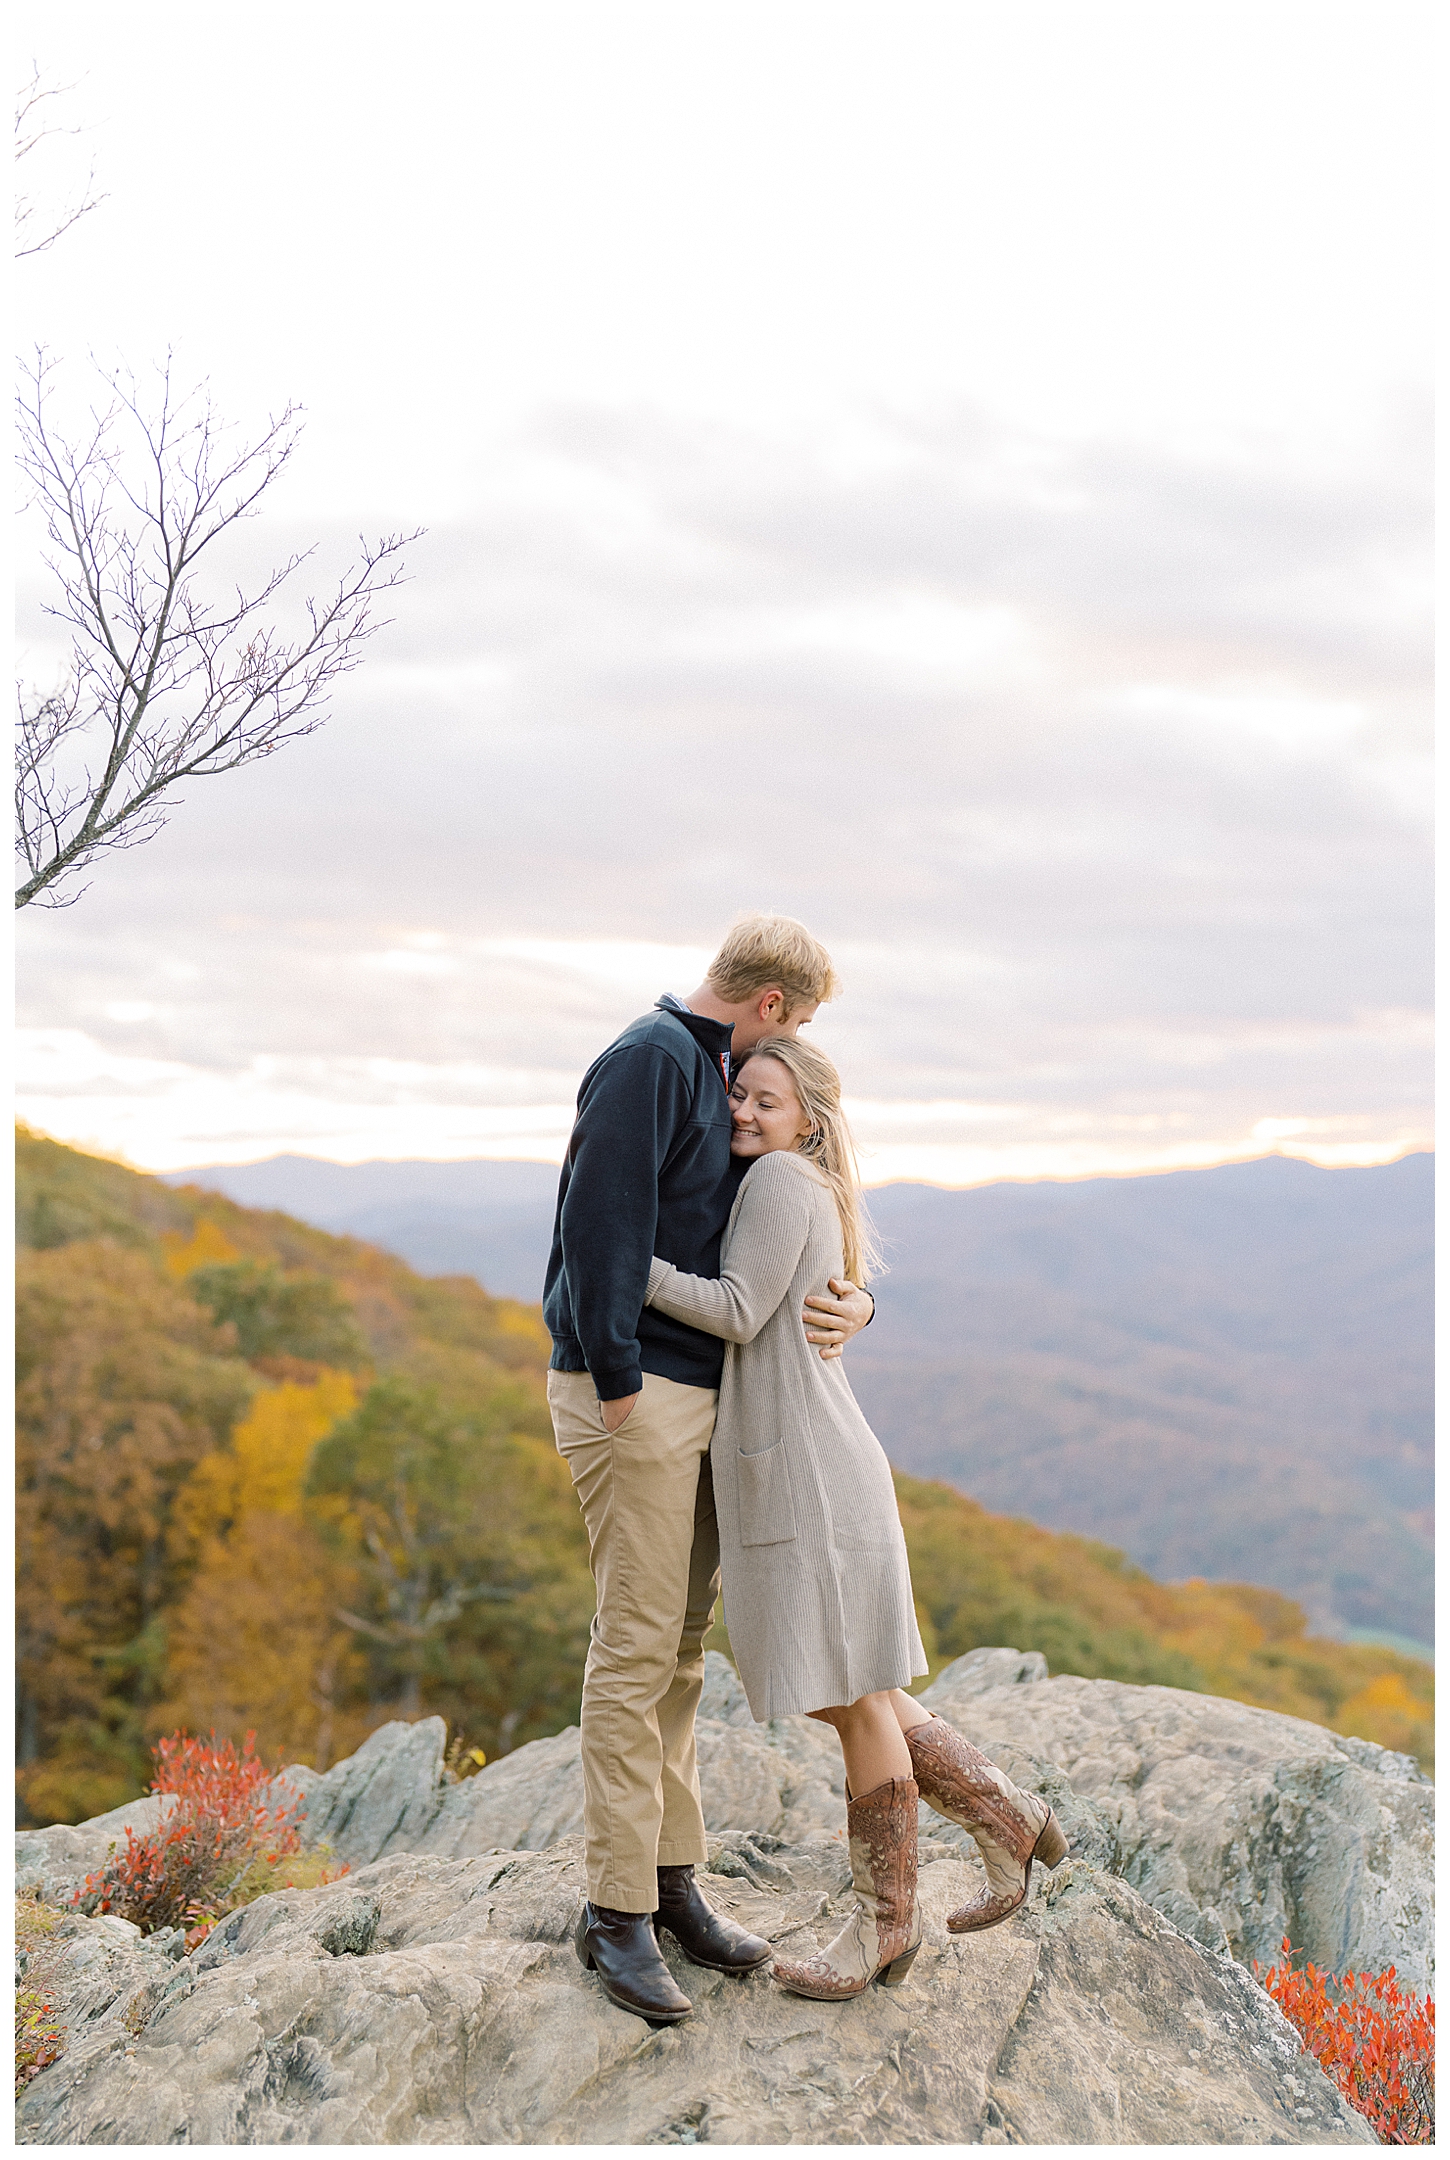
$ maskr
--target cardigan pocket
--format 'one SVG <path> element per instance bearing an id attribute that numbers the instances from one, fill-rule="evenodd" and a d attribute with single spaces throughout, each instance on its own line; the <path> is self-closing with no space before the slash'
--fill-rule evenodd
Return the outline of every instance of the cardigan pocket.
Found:
<path id="1" fill-rule="evenodd" d="M 750 1547 L 792 1541 L 798 1536 L 784 1438 L 757 1454 L 737 1451 L 741 1546 Z"/>

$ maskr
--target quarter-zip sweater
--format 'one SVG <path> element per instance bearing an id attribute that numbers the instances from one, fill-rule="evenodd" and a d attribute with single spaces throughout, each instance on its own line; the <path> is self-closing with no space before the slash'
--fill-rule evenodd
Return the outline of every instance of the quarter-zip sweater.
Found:
<path id="1" fill-rule="evenodd" d="M 621 1034 L 588 1069 L 579 1091 L 576 1119 L 561 1175 L 543 1313 L 553 1340 L 552 1369 L 590 1372 L 601 1401 L 638 1392 L 644 1372 L 698 1387 L 718 1388 L 724 1357 L 720 1340 L 645 1304 L 652 1260 L 658 1254 L 683 1273 L 718 1279 L 721 1240 L 746 1164 L 730 1156 L 729 1058 L 732 1027 L 698 1015 L 668 995 Z"/>

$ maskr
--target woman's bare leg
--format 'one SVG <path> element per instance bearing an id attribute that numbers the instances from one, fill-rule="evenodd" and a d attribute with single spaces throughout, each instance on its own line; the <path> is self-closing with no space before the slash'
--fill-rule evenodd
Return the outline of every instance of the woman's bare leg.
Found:
<path id="1" fill-rule="evenodd" d="M 891 1987 L 904 1980 L 920 1947 L 923 1930 L 917 1891 L 918 1855 L 918 1788 L 912 1773 L 910 1752 L 887 1691 L 881 1690 L 846 1706 L 830 1707 L 810 1714 L 836 1729 L 845 1761 L 848 1785 L 847 1834 L 854 1908 L 833 1941 L 802 1960 L 778 1957 L 772 1969 L 774 1980 L 787 1991 L 817 2000 L 844 2001 L 863 1993 L 876 1979 Z"/>
<path id="2" fill-rule="evenodd" d="M 809 1715 L 834 1727 L 841 1743 L 849 1790 L 859 1797 L 892 1780 L 913 1779 L 911 1757 L 891 1691 L 867 1695 L 851 1705 L 818 1710 Z"/>
<path id="3" fill-rule="evenodd" d="M 891 1690 L 888 1699 L 900 1729 L 905 1734 L 920 1724 L 930 1721 L 932 1713 L 902 1689 Z"/>

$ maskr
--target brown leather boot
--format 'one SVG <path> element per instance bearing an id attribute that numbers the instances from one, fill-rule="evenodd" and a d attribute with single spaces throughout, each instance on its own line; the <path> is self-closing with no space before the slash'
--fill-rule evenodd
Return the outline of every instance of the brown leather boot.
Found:
<path id="1" fill-rule="evenodd" d="M 917 1828 L 918 1788 L 912 1780 L 892 1780 L 847 1803 L 849 1846 L 857 1911 L 831 1943 L 804 1962 L 776 1960 L 771 1975 L 784 1990 L 815 1999 L 841 2001 L 860 1995 L 875 1979 L 890 1987 L 906 1979 L 923 1937 L 917 1898 Z"/>
<path id="2" fill-rule="evenodd" d="M 654 1916 L 656 1935 L 664 1928 L 672 1933 L 686 1957 L 699 1966 L 737 1975 L 756 1970 L 772 1958 L 771 1942 L 748 1932 L 709 1905 L 696 1880 L 693 1865 L 665 1865 L 657 1868 L 658 1908 Z"/>
<path id="3" fill-rule="evenodd" d="M 576 1954 L 587 1971 L 596 1971 L 606 1995 L 620 2007 L 655 2024 L 675 2024 L 692 2014 L 693 2005 L 675 1982 L 661 1954 L 654 1927 L 654 1916 L 605 1908 L 586 1902 L 578 1918 L 574 1939 Z"/>
<path id="4" fill-rule="evenodd" d="M 953 1933 L 975 1932 L 1001 1923 L 1026 1900 L 1034 1859 L 1053 1869 L 1068 1855 L 1068 1844 L 1050 1804 L 1021 1790 L 980 1751 L 935 1714 L 928 1722 L 912 1728 L 905 1735 L 921 1797 L 935 1810 L 968 1830 L 977 1844 L 989 1881 L 981 1895 L 950 1914 L 946 1924 Z"/>

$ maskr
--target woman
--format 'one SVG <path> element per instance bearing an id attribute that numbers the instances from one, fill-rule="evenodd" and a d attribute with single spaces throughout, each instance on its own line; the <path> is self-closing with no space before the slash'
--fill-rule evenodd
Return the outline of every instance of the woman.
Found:
<path id="1" fill-rule="evenodd" d="M 784 1988 L 818 1999 L 840 2000 L 905 1979 L 922 1940 L 916 1894 L 918 1797 L 970 1831 L 983 1857 L 989 1886 L 947 1920 L 953 1932 L 972 1932 L 1003 1921 L 1026 1897 L 1033 1858 L 1055 1867 L 1068 1848 L 1050 1806 L 1017 1788 L 974 1747 L 905 1692 L 905 1683 L 928 1668 L 915 1619 L 906 1550 L 887 1458 L 855 1402 L 840 1361 L 816 1357 L 797 1322 L 803 1299 L 837 1277 L 864 1283 L 872 1256 L 837 1070 L 814 1046 L 780 1037 L 750 1055 L 732 1086 L 733 1154 L 752 1159 L 726 1229 L 719 1280 L 688 1276 L 656 1257 L 647 1302 L 728 1342 L 711 1456 L 730 1643 L 755 1718 L 806 1713 L 835 1727 L 844 1755 L 855 1915 L 829 1945 L 804 1963 L 776 1960 L 772 1974 Z"/>

